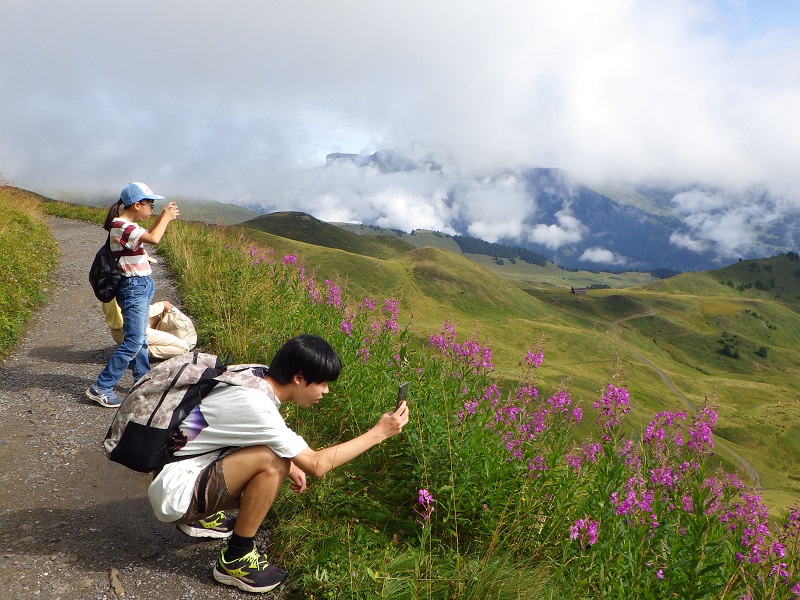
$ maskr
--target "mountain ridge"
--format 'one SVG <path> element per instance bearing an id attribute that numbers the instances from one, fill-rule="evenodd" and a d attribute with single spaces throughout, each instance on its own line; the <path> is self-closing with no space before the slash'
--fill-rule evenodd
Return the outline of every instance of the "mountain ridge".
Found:
<path id="1" fill-rule="evenodd" d="M 491 200 L 493 184 L 499 187 L 511 179 L 529 205 L 513 218 L 521 228 L 514 237 L 501 233 L 494 235 L 494 242 L 529 249 L 566 268 L 597 269 L 629 268 L 648 271 L 663 268 L 686 271 L 714 269 L 730 260 L 747 259 L 794 250 L 800 219 L 800 211 L 788 208 L 763 190 L 754 189 L 743 192 L 731 192 L 696 184 L 677 185 L 659 184 L 587 183 L 573 180 L 565 171 L 557 168 L 534 167 L 503 170 L 490 176 L 440 179 L 446 190 L 444 202 L 448 206 L 471 185 L 481 190 L 482 196 Z M 334 169 L 343 162 L 369 171 L 371 178 L 397 173 L 443 174 L 447 169 L 431 157 L 413 160 L 396 151 L 382 150 L 371 154 L 335 153 L 328 155 L 324 169 Z M 746 226 L 753 232 L 752 239 L 743 240 L 720 225 L 726 205 L 741 203 L 742 193 L 761 211 L 751 208 L 749 215 L 734 214 L 734 218 L 748 218 L 751 222 L 735 223 L 737 227 Z M 476 217 L 469 218 L 457 212 L 448 225 L 453 234 L 485 239 L 475 228 Z M 700 216 L 690 213 L 688 197 L 697 198 L 707 205 Z M 785 210 L 784 218 L 766 218 L 767 214 L 780 214 Z M 707 231 L 721 226 L 720 231 Z"/>

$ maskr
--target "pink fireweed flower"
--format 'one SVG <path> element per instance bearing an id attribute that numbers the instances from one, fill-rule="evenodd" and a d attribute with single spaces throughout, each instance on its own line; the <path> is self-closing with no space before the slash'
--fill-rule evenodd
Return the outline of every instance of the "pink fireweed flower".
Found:
<path id="1" fill-rule="evenodd" d="M 389 331 L 396 333 L 400 330 L 397 322 L 399 310 L 399 301 L 395 299 L 385 299 L 385 303 L 383 311 L 387 316 L 383 324 L 382 329 L 385 331 Z"/>
<path id="2" fill-rule="evenodd" d="M 399 301 L 395 299 L 385 299 L 385 305 L 383 310 L 389 314 L 390 318 L 397 319 L 398 314 L 399 310 Z"/>
<path id="3" fill-rule="evenodd" d="M 306 289 L 309 297 L 315 305 L 321 303 L 321 295 L 319 290 L 315 284 L 313 277 L 306 281 Z"/>
<path id="4" fill-rule="evenodd" d="M 672 454 L 670 444 L 674 444 L 675 447 L 679 449 L 683 446 L 683 440 L 682 436 L 683 424 L 686 418 L 686 412 L 677 412 L 665 411 L 656 414 L 654 418 L 648 425 L 645 430 L 642 441 L 653 448 L 653 452 L 659 461 L 665 460 Z"/>
<path id="5" fill-rule="evenodd" d="M 366 364 L 370 356 L 370 352 L 368 347 L 360 347 L 356 352 L 356 356 L 361 358 L 362 363 Z M 369 340 L 365 340 L 366 343 Z"/>
<path id="6" fill-rule="evenodd" d="M 496 384 L 491 384 L 486 390 L 483 395 L 482 399 L 486 400 L 491 402 L 492 407 L 495 407 L 501 399 L 501 392 L 499 388 Z"/>
<path id="7" fill-rule="evenodd" d="M 578 539 L 583 550 L 586 546 L 593 546 L 597 541 L 599 523 L 586 517 L 585 519 L 577 519 L 570 529 L 570 539 L 573 540 Z"/>
<path id="8" fill-rule="evenodd" d="M 342 292 L 340 287 L 330 280 L 326 280 L 325 283 L 327 287 L 326 292 L 326 304 L 338 308 L 342 308 Z"/>
<path id="9" fill-rule="evenodd" d="M 791 539 L 793 540 L 800 536 L 800 510 L 797 506 L 793 506 L 782 525 L 781 538 L 784 539 Z"/>
<path id="10" fill-rule="evenodd" d="M 344 333 L 349 337 L 352 337 L 352 333 L 354 325 L 350 320 L 344 319 L 341 323 L 340 327 L 340 331 Z"/>
<path id="11" fill-rule="evenodd" d="M 622 440 L 618 450 L 618 455 L 623 458 L 626 465 L 632 470 L 637 470 L 641 465 L 641 458 L 634 448 L 632 440 Z"/>
<path id="12" fill-rule="evenodd" d="M 598 443 L 587 443 L 589 442 L 583 444 L 582 452 L 584 461 L 592 463 L 596 463 L 598 459 L 598 454 L 602 449 L 602 445 Z"/>
<path id="13" fill-rule="evenodd" d="M 606 391 L 601 399 L 593 403 L 594 408 L 598 409 L 599 413 L 597 424 L 600 425 L 605 432 L 602 436 L 604 440 L 609 441 L 610 439 L 608 432 L 620 424 L 623 416 L 629 412 L 630 408 L 628 391 L 624 388 L 618 387 L 608 383 Z"/>
<path id="14" fill-rule="evenodd" d="M 667 466 L 659 466 L 649 471 L 651 482 L 655 485 L 671 489 L 679 480 L 675 473 Z"/>
<path id="15" fill-rule="evenodd" d="M 719 517 L 721 522 L 728 523 L 731 531 L 738 529 L 741 533 L 740 542 L 743 548 L 747 549 L 747 554 L 742 553 L 740 561 L 746 559 L 750 564 L 762 563 L 767 559 L 770 552 L 770 544 L 768 540 L 770 533 L 768 526 L 768 510 L 758 495 L 741 492 L 742 503 L 733 502 L 727 511 Z"/>
<path id="16" fill-rule="evenodd" d="M 565 456 L 565 461 L 568 466 L 576 470 L 580 472 L 582 464 L 580 455 L 567 453 Z"/>
<path id="17" fill-rule="evenodd" d="M 529 350 L 526 355 L 525 360 L 526 364 L 533 368 L 537 368 L 541 365 L 543 358 L 543 351 L 535 352 L 533 350 Z"/>
<path id="18" fill-rule="evenodd" d="M 415 513 L 425 522 L 429 521 L 433 511 L 434 511 L 434 498 L 427 489 L 423 488 L 418 490 L 418 499 L 417 501 L 418 505 L 411 510 Z"/>
<path id="19" fill-rule="evenodd" d="M 439 350 L 446 356 L 455 361 L 468 365 L 476 373 L 481 369 L 494 369 L 491 361 L 492 353 L 491 349 L 483 346 L 473 338 L 461 344 L 456 343 L 456 334 L 454 325 L 449 321 L 444 324 L 444 330 L 438 334 L 430 334 L 428 343 Z"/>
<path id="20" fill-rule="evenodd" d="M 547 471 L 548 467 L 545 460 L 542 456 L 538 455 L 533 458 L 533 459 L 528 461 L 527 466 L 528 470 L 532 472 L 539 472 Z M 538 473 L 536 475 L 538 478 Z"/>
<path id="21" fill-rule="evenodd" d="M 786 562 L 780 562 L 780 563 L 773 565 L 770 570 L 769 577 L 775 577 L 776 576 L 785 579 L 789 577 L 788 566 Z"/>
<path id="22" fill-rule="evenodd" d="M 770 553 L 780 558 L 784 558 L 786 555 L 786 546 L 782 543 L 778 541 L 774 541 L 770 547 Z"/>
<path id="23" fill-rule="evenodd" d="M 568 392 L 564 390 L 561 390 L 548 398 L 547 402 L 556 410 L 566 414 L 569 410 L 572 400 Z"/>
<path id="24" fill-rule="evenodd" d="M 288 265 L 290 264 L 295 265 L 297 262 L 297 256 L 293 254 L 289 254 L 291 255 L 286 255 L 282 257 L 283 264 Z"/>
<path id="25" fill-rule="evenodd" d="M 375 302 L 373 298 L 364 298 L 362 301 L 361 306 L 366 309 L 374 311 L 375 307 Z"/>
<path id="26" fill-rule="evenodd" d="M 516 398 L 520 400 L 524 399 L 526 403 L 534 401 L 538 398 L 538 390 L 536 387 L 528 386 L 521 386 L 516 394 Z"/>
<path id="27" fill-rule="evenodd" d="M 712 439 L 712 433 L 718 418 L 716 411 L 707 406 L 702 406 L 695 415 L 692 424 L 688 427 L 689 439 L 686 444 L 688 449 L 702 455 L 709 453 L 714 446 Z"/>
<path id="28" fill-rule="evenodd" d="M 457 414 L 457 422 L 462 422 L 467 416 L 471 416 L 475 414 L 478 407 L 480 403 L 477 399 L 472 401 L 466 402 L 463 405 L 463 410 Z"/>

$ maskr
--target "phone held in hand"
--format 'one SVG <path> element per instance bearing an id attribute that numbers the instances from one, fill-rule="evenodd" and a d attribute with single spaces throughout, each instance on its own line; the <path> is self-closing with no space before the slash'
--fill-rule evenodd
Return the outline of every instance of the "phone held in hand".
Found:
<path id="1" fill-rule="evenodd" d="M 402 402 L 407 399 L 409 385 L 409 382 L 405 382 L 398 387 L 397 400 L 395 409 L 395 413 L 399 409 Z"/>

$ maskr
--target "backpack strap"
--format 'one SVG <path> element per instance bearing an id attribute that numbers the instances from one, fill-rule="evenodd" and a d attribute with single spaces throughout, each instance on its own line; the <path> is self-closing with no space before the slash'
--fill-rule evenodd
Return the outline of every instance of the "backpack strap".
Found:
<path id="1" fill-rule="evenodd" d="M 254 374 L 253 369 L 259 369 L 266 371 L 268 367 L 258 364 L 243 364 L 229 366 L 226 371 L 214 377 L 216 381 L 230 385 L 235 385 L 252 388 L 260 391 L 264 393 L 274 402 L 275 393 L 272 387 L 264 378 Z"/>

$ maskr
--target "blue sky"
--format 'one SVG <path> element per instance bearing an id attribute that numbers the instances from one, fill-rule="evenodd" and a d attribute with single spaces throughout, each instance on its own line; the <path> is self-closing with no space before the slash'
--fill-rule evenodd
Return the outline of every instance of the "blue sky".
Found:
<path id="1" fill-rule="evenodd" d="M 767 189 L 777 197 L 775 218 L 800 202 L 800 118 L 800 2 L 713 0 L 577 0 L 562 2 L 535 0 L 448 0 L 390 3 L 359 0 L 276 2 L 260 0 L 185 0 L 100 3 L 88 0 L 0 0 L 4 26 L 0 66 L 0 174 L 18 185 L 46 194 L 103 193 L 112 198 L 128 180 L 144 181 L 160 194 L 175 197 L 197 197 L 307 211 L 323 219 L 373 222 L 406 229 L 421 227 L 446 230 L 456 218 L 475 221 L 475 234 L 490 237 L 524 236 L 518 217 L 521 209 L 535 215 L 535 198 L 527 198 L 518 181 L 496 176 L 508 169 L 539 166 L 564 168 L 576 180 L 590 183 L 651 181 L 701 185 L 727 190 L 718 203 L 701 202 L 696 210 L 734 211 L 749 198 L 747 190 Z M 383 177 L 344 167 L 322 169 L 328 152 L 366 153 L 389 147 L 415 158 L 433 157 L 446 167 L 441 173 Z M 538 223 L 558 241 L 576 236 L 565 205 L 562 223 Z M 487 201 L 498 209 L 486 216 Z M 454 202 L 448 191 L 463 190 Z M 743 215 L 742 229 L 753 224 Z"/>
<path id="2" fill-rule="evenodd" d="M 785 27 L 797 29 L 800 24 L 800 3 L 796 0 L 767 0 L 758 2 L 751 0 L 726 0 L 717 4 L 722 18 L 721 22 L 722 28 L 735 41 L 740 41 L 748 37 L 759 36 L 772 30 Z"/>

